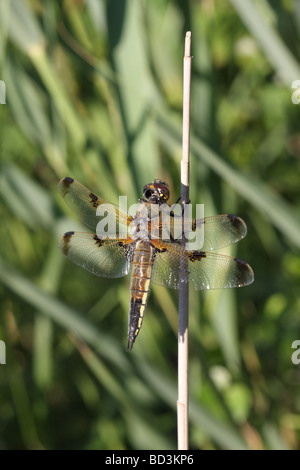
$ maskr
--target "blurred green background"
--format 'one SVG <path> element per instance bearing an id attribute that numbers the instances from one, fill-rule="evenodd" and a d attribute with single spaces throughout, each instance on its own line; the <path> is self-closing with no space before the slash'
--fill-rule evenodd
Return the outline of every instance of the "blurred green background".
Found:
<path id="1" fill-rule="evenodd" d="M 190 449 L 298 449 L 300 433 L 300 366 L 292 363 L 292 342 L 300 338 L 300 184 L 300 105 L 292 103 L 292 83 L 300 78 L 300 2 L 295 0 L 204 0 L 200 1 L 136 0 L 84 0 L 53 2 L 38 0 L 0 0 L 0 79 L 6 83 L 6 104 L 0 104 L 0 339 L 6 342 L 6 365 L 0 365 L 0 449 L 176 449 L 177 292 L 153 286 L 142 330 L 131 354 L 125 352 L 129 293 L 129 277 L 114 280 L 97 278 L 66 260 L 57 249 L 57 239 L 65 230 L 84 229 L 58 194 L 57 183 L 62 176 L 72 176 L 98 194 L 117 204 L 119 195 L 127 195 L 129 205 L 137 201 L 143 185 L 158 177 L 169 182 L 173 203 L 180 194 L 182 87 L 182 63 L 185 31 L 192 30 L 191 169 L 191 202 L 205 204 L 205 216 L 229 212 L 241 216 L 248 225 L 248 237 L 232 248 L 230 253 L 252 264 L 256 282 L 247 288 L 200 293 L 190 289 Z"/>

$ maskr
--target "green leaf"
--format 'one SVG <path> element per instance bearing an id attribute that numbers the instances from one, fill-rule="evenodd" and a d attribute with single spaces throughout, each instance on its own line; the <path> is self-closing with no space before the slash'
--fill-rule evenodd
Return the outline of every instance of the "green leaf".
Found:
<path id="1" fill-rule="evenodd" d="M 1 282 L 35 308 L 47 315 L 61 325 L 77 334 L 90 344 L 104 357 L 108 359 L 111 363 L 116 365 L 124 371 L 130 369 L 129 363 L 125 355 L 121 351 L 119 344 L 112 338 L 107 335 L 102 333 L 82 315 L 64 304 L 54 297 L 44 292 L 27 279 L 11 268 L 0 259 L 0 278 Z"/>
<path id="2" fill-rule="evenodd" d="M 293 81 L 300 77 L 300 66 L 287 47 L 278 33 L 267 20 L 259 10 L 253 0 L 230 0 L 230 1 L 240 16 L 242 20 L 261 46 L 266 56 L 276 71 L 282 82 L 290 87 Z"/>

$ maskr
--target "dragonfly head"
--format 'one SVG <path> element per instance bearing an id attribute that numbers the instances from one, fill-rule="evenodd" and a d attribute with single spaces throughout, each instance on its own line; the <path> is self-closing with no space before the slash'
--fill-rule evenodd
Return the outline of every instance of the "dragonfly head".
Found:
<path id="1" fill-rule="evenodd" d="M 148 202 L 159 204 L 163 204 L 165 202 L 169 199 L 169 191 L 168 187 L 166 183 L 158 179 L 157 179 L 152 183 L 150 183 L 144 186 L 143 190 L 143 194 L 145 198 Z"/>

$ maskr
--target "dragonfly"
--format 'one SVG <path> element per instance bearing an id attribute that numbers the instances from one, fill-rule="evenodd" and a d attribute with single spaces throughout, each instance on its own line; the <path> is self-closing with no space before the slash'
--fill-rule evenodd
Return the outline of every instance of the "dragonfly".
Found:
<path id="1" fill-rule="evenodd" d="M 250 265 L 238 258 L 218 253 L 214 251 L 237 242 L 246 236 L 247 230 L 246 224 L 240 217 L 230 214 L 226 214 L 183 221 L 191 232 L 201 228 L 204 232 L 204 242 L 201 249 L 189 250 L 182 239 L 183 226 L 181 214 L 174 214 L 173 207 L 168 203 L 169 197 L 168 185 L 159 178 L 143 187 L 143 198 L 139 198 L 136 213 L 131 215 L 121 210 L 119 206 L 111 203 L 100 197 L 71 177 L 64 177 L 58 184 L 59 191 L 68 206 L 84 224 L 93 229 L 93 233 L 70 231 L 65 233 L 58 242 L 59 249 L 71 261 L 97 276 L 111 278 L 117 278 L 131 274 L 127 350 L 131 350 L 141 329 L 150 289 L 151 283 L 175 289 L 179 289 L 181 283 L 191 282 L 196 290 L 230 288 L 246 286 L 253 282 L 254 274 Z M 105 221 L 105 229 L 99 233 L 98 226 L 100 220 Z M 170 216 L 168 224 L 161 208 Z"/>

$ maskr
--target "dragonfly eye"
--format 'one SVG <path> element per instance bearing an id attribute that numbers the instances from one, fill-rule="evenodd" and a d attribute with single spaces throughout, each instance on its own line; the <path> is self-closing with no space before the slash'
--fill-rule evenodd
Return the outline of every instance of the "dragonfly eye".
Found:
<path id="1" fill-rule="evenodd" d="M 150 202 L 155 202 L 159 204 L 163 201 L 167 201 L 169 197 L 169 192 L 168 188 L 166 184 L 160 180 L 155 180 L 154 183 L 150 183 L 144 186 L 143 190 L 143 194 L 146 200 Z"/>
<path id="2" fill-rule="evenodd" d="M 148 183 L 150 184 L 145 185 L 143 189 L 143 194 L 146 200 L 148 200 L 153 197 L 153 196 L 155 193 L 155 188 L 153 184 L 152 183 Z"/>
<path id="3" fill-rule="evenodd" d="M 144 195 L 147 200 L 151 198 L 151 197 L 154 193 L 154 191 L 150 189 L 146 189 L 144 192 Z"/>

